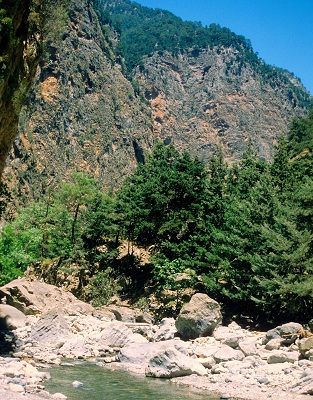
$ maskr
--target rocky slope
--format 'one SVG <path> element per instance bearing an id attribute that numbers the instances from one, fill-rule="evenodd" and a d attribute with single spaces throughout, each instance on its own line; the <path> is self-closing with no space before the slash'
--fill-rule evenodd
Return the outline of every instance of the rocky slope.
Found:
<path id="1" fill-rule="evenodd" d="M 135 75 L 151 104 L 153 112 L 154 131 L 157 136 L 168 141 L 173 140 L 178 149 L 191 151 L 207 163 L 217 145 L 221 145 L 227 158 L 232 161 L 240 159 L 248 140 L 252 139 L 261 157 L 268 160 L 271 158 L 275 142 L 279 135 L 285 131 L 292 118 L 303 113 L 297 94 L 290 91 L 290 79 L 300 90 L 301 84 L 285 71 L 286 80 L 268 81 L 248 64 L 243 64 L 238 51 L 233 48 L 216 48 L 197 51 L 187 51 L 175 57 L 168 52 L 156 53 L 144 59 L 142 65 L 136 69 Z"/>
<path id="2" fill-rule="evenodd" d="M 187 150 L 207 162 L 219 143 L 223 146 L 226 157 L 231 161 L 239 159 L 249 138 L 253 139 L 262 157 L 270 159 L 275 141 L 279 134 L 286 131 L 288 124 L 294 116 L 302 116 L 306 111 L 301 99 L 309 96 L 300 83 L 289 73 L 275 75 L 271 69 L 271 78 L 265 79 L 253 65 L 242 63 L 239 50 L 231 47 L 217 47 L 198 50 L 183 50 L 175 56 L 167 52 L 156 52 L 144 58 L 139 66 L 134 69 L 132 78 L 127 78 L 118 54 L 119 36 L 109 25 L 100 25 L 91 0 L 71 1 L 69 25 L 60 42 L 50 45 L 48 58 L 40 64 L 28 104 L 21 112 L 18 138 L 15 142 L 5 173 L 6 179 L 14 190 L 14 197 L 35 198 L 46 191 L 60 180 L 68 179 L 72 171 L 78 170 L 93 174 L 104 188 L 116 188 L 123 178 L 132 171 L 157 140 L 162 140 L 166 143 L 173 141 L 180 150 Z"/>
<path id="3" fill-rule="evenodd" d="M 104 185 L 115 186 L 115 180 L 128 173 L 136 164 L 136 157 L 140 159 L 143 149 L 151 148 L 152 126 L 149 108 L 136 97 L 131 84 L 122 74 L 119 65 L 114 62 L 114 55 L 102 31 L 90 2 L 82 1 L 73 1 L 70 13 L 70 25 L 61 42 L 55 47 L 51 45 L 49 49 L 50 56 L 48 60 L 41 63 L 38 69 L 34 86 L 30 96 L 28 107 L 24 108 L 20 118 L 19 138 L 14 145 L 11 159 L 5 174 L 14 182 L 12 186 L 20 188 L 31 197 L 51 182 L 68 177 L 71 172 L 76 169 L 91 173 Z"/>

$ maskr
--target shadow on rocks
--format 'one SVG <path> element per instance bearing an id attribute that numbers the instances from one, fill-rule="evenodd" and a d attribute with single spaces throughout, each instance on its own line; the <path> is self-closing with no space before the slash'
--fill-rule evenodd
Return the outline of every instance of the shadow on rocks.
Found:
<path id="1" fill-rule="evenodd" d="M 16 338 L 13 332 L 7 329 L 3 329 L 4 323 L 0 318 L 0 356 L 6 355 L 13 351 L 13 350 L 15 346 Z"/>
<path id="2" fill-rule="evenodd" d="M 13 350 L 15 345 L 16 339 L 14 332 L 14 330 L 25 325 L 26 321 L 25 315 L 20 311 L 9 305 L 5 304 L 0 304 L 0 355 L 4 355 L 7 354 Z"/>

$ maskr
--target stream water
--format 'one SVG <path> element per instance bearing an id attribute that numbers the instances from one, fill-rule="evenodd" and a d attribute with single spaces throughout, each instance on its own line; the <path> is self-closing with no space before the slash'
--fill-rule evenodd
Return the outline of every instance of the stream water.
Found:
<path id="1" fill-rule="evenodd" d="M 67 396 L 69 400 L 217 400 L 218 398 L 199 390 L 194 389 L 187 387 L 180 387 L 166 380 L 140 377 L 140 376 L 130 374 L 123 371 L 113 371 L 96 365 L 91 363 L 84 362 L 80 363 L 76 363 L 72 366 L 64 366 L 54 367 L 50 369 L 51 379 L 45 382 L 45 388 L 52 394 L 57 393 L 61 393 Z M 78 381 L 83 383 L 82 387 L 75 388 L 71 385 L 73 381 Z"/>

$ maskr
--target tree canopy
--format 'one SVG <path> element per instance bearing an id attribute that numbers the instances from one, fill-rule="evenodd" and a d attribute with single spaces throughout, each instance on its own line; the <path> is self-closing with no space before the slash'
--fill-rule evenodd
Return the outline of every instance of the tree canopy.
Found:
<path id="1" fill-rule="evenodd" d="M 153 287 L 160 294 L 164 288 L 179 291 L 183 286 L 175 279 L 182 273 L 189 275 L 188 285 L 208 294 L 228 307 L 235 307 L 253 315 L 273 320 L 278 318 L 309 319 L 313 304 L 313 187 L 311 145 L 312 112 L 305 119 L 293 121 L 288 137 L 280 137 L 272 163 L 260 161 L 251 141 L 240 163 L 230 166 L 225 163 L 222 152 L 218 150 L 207 166 L 186 152 L 180 154 L 173 145 L 156 144 L 152 152 L 124 182 L 116 194 L 103 193 L 94 179 L 81 173 L 74 173 L 71 182 L 61 184 L 53 193 L 21 210 L 16 218 L 5 226 L 0 233 L 0 282 L 5 283 L 22 274 L 29 265 L 49 259 L 59 259 L 66 263 L 75 262 L 94 284 L 93 290 L 98 302 L 101 302 L 101 290 L 107 285 L 118 290 L 122 285 L 113 285 L 116 279 L 123 277 L 130 282 L 131 290 L 137 285 Z M 137 268 L 134 246 L 152 249 L 149 269 L 145 271 Z M 117 247 L 127 241 L 128 256 L 122 261 Z"/>

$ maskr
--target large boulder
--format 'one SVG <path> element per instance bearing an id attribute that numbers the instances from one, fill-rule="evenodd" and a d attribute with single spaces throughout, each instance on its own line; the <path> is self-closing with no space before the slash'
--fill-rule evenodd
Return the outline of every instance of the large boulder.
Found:
<path id="1" fill-rule="evenodd" d="M 183 339 L 194 339 L 199 337 L 211 335 L 216 327 L 222 320 L 222 315 L 220 309 L 220 305 L 214 300 L 205 294 L 197 293 L 191 298 L 190 302 L 181 309 L 176 321 L 176 327 L 178 332 Z"/>
<path id="2" fill-rule="evenodd" d="M 170 378 L 190 375 L 194 374 L 202 376 L 208 375 L 206 368 L 200 363 L 196 360 L 189 357 L 183 354 L 179 351 L 174 348 L 163 350 L 150 359 L 147 367 L 145 372 L 146 376 L 158 378 Z"/>
<path id="3" fill-rule="evenodd" d="M 166 340 L 168 341 L 152 342 L 145 343 L 139 344 L 129 344 L 120 349 L 118 356 L 118 360 L 123 363 L 139 364 L 146 366 L 149 360 L 155 356 L 158 352 L 166 350 L 170 348 L 174 348 L 178 351 L 186 356 L 189 354 L 188 349 L 188 343 L 184 342 L 180 340 Z"/>
<path id="4" fill-rule="evenodd" d="M 51 310 L 46 313 L 42 315 L 36 324 L 32 326 L 30 338 L 33 342 L 38 342 L 42 345 L 49 345 L 53 347 L 59 346 L 65 342 L 68 338 L 72 336 L 71 330 L 62 314 L 57 310 Z"/>
<path id="5" fill-rule="evenodd" d="M 141 335 L 133 332 L 123 323 L 119 321 L 113 321 L 106 324 L 106 327 L 102 330 L 101 335 L 98 341 L 98 345 L 113 347 L 122 347 L 128 344 L 144 344 L 149 341 Z"/>
<path id="6" fill-rule="evenodd" d="M 62 289 L 43 282 L 29 281 L 24 278 L 15 280 L 0 288 L 0 298 L 5 297 L 7 303 L 21 311 L 26 315 L 40 314 L 56 308 L 62 309 L 63 312 L 70 315 L 85 314 L 91 314 L 95 311 L 93 307 L 79 300 L 72 294 Z"/>
<path id="7" fill-rule="evenodd" d="M 26 322 L 26 318 L 24 314 L 22 312 L 15 308 L 9 305 L 4 304 L 0 304 L 0 330 L 14 330 L 18 328 L 25 326 Z"/>

